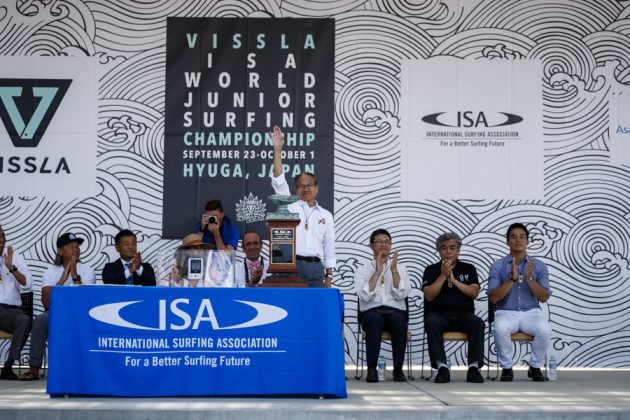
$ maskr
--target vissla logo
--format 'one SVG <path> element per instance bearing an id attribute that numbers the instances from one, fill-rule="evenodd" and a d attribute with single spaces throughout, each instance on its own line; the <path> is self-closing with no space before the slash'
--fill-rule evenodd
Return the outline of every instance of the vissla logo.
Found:
<path id="1" fill-rule="evenodd" d="M 457 111 L 456 113 L 442 112 L 427 115 L 422 117 L 422 121 L 429 124 L 447 127 L 463 128 L 492 127 L 499 127 L 513 125 L 523 121 L 523 117 L 514 114 L 503 112 L 492 113 L 488 114 L 482 111 Z"/>
<path id="2" fill-rule="evenodd" d="M 92 318 L 110 325 L 134 329 L 159 331 L 174 330 L 199 329 L 202 322 L 209 322 L 213 330 L 221 330 L 250 328 L 275 323 L 287 317 L 287 311 L 280 307 L 258 302 L 235 300 L 235 302 L 249 306 L 256 310 L 256 315 L 248 321 L 233 325 L 220 326 L 218 322 L 213 308 L 210 299 L 203 299 L 198 306 L 191 307 L 189 299 L 181 298 L 171 301 L 167 307 L 167 300 L 159 299 L 158 304 L 159 323 L 157 327 L 138 324 L 123 318 L 119 312 L 124 308 L 145 301 L 130 301 L 110 303 L 91 308 L 89 314 Z M 167 324 L 167 317 L 180 322 L 171 322 Z M 189 312 L 195 313 L 194 319 Z"/>
<path id="3" fill-rule="evenodd" d="M 0 116 L 15 148 L 16 147 L 37 147 L 68 89 L 73 80 L 55 79 L 0 79 Z"/>

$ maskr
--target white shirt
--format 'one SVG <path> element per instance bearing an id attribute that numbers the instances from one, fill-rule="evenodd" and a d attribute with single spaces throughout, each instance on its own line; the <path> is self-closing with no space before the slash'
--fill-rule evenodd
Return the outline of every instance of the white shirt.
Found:
<path id="1" fill-rule="evenodd" d="M 12 262 L 19 272 L 25 276 L 26 280 L 24 287 L 16 280 L 14 274 L 10 273 L 5 264 L 6 252 L 6 248 L 0 260 L 0 277 L 2 281 L 0 285 L 0 303 L 17 306 L 21 306 L 22 302 L 20 293 L 31 290 L 32 284 L 32 277 L 25 261 L 21 256 L 14 252 Z"/>
<path id="2" fill-rule="evenodd" d="M 374 259 L 359 268 L 355 273 L 355 287 L 359 302 L 359 308 L 361 312 L 381 306 L 387 306 L 403 310 L 406 310 L 405 299 L 410 293 L 411 286 L 406 268 L 399 263 L 398 270 L 400 277 L 399 285 L 397 289 L 393 287 L 393 282 L 391 270 L 391 260 L 388 261 L 376 286 L 372 292 L 369 291 L 369 281 L 376 270 L 376 265 Z"/>
<path id="3" fill-rule="evenodd" d="M 120 257 L 119 261 L 120 260 L 124 268 L 124 273 L 125 279 L 130 277 L 133 275 L 132 274 L 129 269 L 131 265 L 133 260 L 126 261 Z M 141 265 L 136 269 L 135 273 L 139 276 L 141 276 L 143 271 L 143 266 Z M 129 263 L 129 266 L 126 265 Z"/>
<path id="4" fill-rule="evenodd" d="M 303 200 L 300 200 L 287 206 L 289 211 L 300 215 L 300 223 L 296 229 L 296 254 L 301 256 L 312 257 L 319 257 L 322 261 L 324 268 L 334 268 L 336 264 L 334 220 L 331 213 L 317 204 L 309 208 L 308 204 Z M 272 177 L 272 185 L 277 195 L 291 195 L 284 173 L 277 177 Z M 308 229 L 305 228 L 308 223 Z"/>
<path id="5" fill-rule="evenodd" d="M 44 272 L 42 278 L 42 288 L 48 286 L 55 286 L 62 276 L 64 269 L 64 265 L 53 265 Z M 96 278 L 94 270 L 90 267 L 81 263 L 77 263 L 77 273 L 81 278 L 81 284 L 96 284 Z M 69 275 L 67 281 L 62 285 L 66 286 L 74 284 L 71 275 Z"/>
<path id="6" fill-rule="evenodd" d="M 236 263 L 235 272 L 234 287 L 245 287 L 246 278 L 245 271 L 245 259 L 239 263 Z M 262 271 L 261 279 L 257 284 L 262 284 L 265 278 L 269 274 L 267 273 L 268 263 L 267 259 L 264 259 L 262 264 L 263 268 L 263 273 Z"/>

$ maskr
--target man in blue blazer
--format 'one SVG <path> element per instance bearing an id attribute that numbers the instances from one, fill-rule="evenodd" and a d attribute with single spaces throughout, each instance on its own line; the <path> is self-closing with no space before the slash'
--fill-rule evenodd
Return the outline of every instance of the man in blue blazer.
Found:
<path id="1" fill-rule="evenodd" d="M 153 267 L 148 263 L 143 263 L 141 255 L 137 250 L 137 239 L 135 234 L 131 230 L 123 229 L 115 237 L 115 247 L 120 255 L 120 259 L 106 264 L 103 270 L 102 277 L 104 284 L 134 285 L 149 286 L 156 286 L 156 278 Z"/>

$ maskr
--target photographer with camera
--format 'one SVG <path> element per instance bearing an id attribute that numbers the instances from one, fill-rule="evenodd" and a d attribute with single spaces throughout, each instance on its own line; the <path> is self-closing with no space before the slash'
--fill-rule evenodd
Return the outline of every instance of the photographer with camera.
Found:
<path id="1" fill-rule="evenodd" d="M 205 213 L 202 214 L 200 223 L 195 228 L 195 233 L 203 233 L 203 243 L 214 245 L 213 248 L 219 250 L 234 250 L 238 247 L 239 234 L 239 230 L 224 213 L 222 204 L 218 199 L 212 199 L 205 206 Z"/>

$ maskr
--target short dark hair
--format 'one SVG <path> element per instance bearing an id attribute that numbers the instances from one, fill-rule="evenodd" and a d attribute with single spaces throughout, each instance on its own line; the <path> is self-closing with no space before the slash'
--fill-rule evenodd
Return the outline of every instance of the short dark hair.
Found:
<path id="1" fill-rule="evenodd" d="M 529 234 L 528 230 L 524 224 L 520 223 L 517 222 L 510 225 L 507 231 L 506 235 L 506 239 L 510 240 L 509 239 L 509 238 L 511 231 L 518 228 L 524 230 L 527 239 L 529 239 Z"/>
<path id="2" fill-rule="evenodd" d="M 119 245 L 120 240 L 124 237 L 128 236 L 132 236 L 137 239 L 137 237 L 135 233 L 128 229 L 122 229 L 115 237 L 115 244 L 118 245 Z"/>
<path id="3" fill-rule="evenodd" d="M 258 237 L 261 244 L 262 244 L 263 240 L 261 235 L 258 232 L 251 230 L 244 232 L 241 238 L 242 245 L 243 244 L 245 243 L 244 239 L 247 234 L 256 234 Z"/>
<path id="4" fill-rule="evenodd" d="M 461 249 L 462 244 L 462 240 L 460 236 L 453 232 L 448 232 L 440 235 L 436 240 L 436 248 L 439 252 L 441 242 L 452 240 L 456 240 L 458 249 Z"/>
<path id="5" fill-rule="evenodd" d="M 370 236 L 370 244 L 374 243 L 376 236 L 380 235 L 384 235 L 388 236 L 390 241 L 392 239 L 390 234 L 387 230 L 383 229 L 377 229 L 373 231 Z"/>
<path id="6" fill-rule="evenodd" d="M 223 213 L 223 207 L 221 202 L 217 199 L 213 199 L 213 200 L 208 201 L 205 206 L 205 211 L 209 211 L 218 210 Z"/>
<path id="7" fill-rule="evenodd" d="M 310 176 L 313 180 L 315 186 L 318 186 L 318 181 L 314 174 L 310 172 L 303 172 L 299 174 L 294 178 L 294 182 L 296 186 L 300 178 L 305 175 Z"/>

